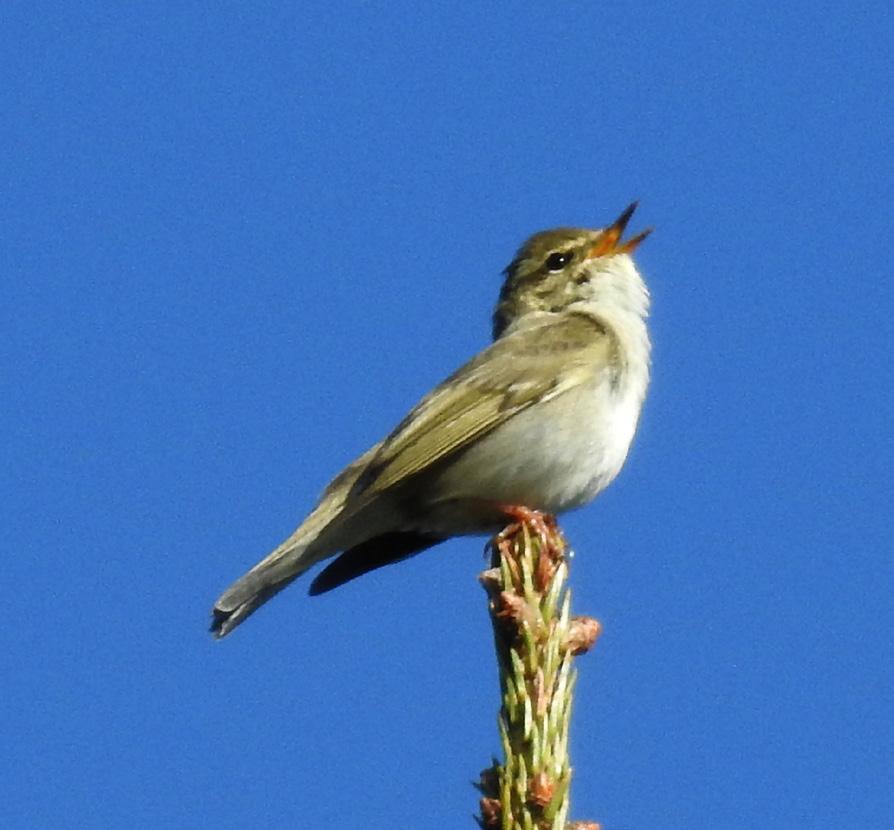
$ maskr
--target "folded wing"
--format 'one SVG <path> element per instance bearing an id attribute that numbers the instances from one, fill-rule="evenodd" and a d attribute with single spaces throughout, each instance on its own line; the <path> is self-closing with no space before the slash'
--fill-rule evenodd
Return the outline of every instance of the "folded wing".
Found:
<path id="1" fill-rule="evenodd" d="M 550 314 L 500 338 L 428 394 L 382 443 L 353 486 L 349 499 L 362 501 L 397 485 L 459 451 L 530 405 L 558 396 L 611 365 L 617 350 L 612 336 L 601 322 L 587 313 L 566 313 L 560 318 Z"/>

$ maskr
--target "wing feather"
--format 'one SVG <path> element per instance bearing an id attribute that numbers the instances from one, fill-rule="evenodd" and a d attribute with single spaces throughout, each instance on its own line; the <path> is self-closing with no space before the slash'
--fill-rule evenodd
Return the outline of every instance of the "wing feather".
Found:
<path id="1" fill-rule="evenodd" d="M 466 364 L 426 396 L 382 443 L 353 487 L 351 498 L 374 495 L 397 485 L 457 452 L 534 403 L 550 399 L 588 379 L 601 369 L 611 365 L 617 351 L 613 336 L 599 320 L 586 313 L 567 313 L 560 318 L 550 315 L 503 336 Z"/>

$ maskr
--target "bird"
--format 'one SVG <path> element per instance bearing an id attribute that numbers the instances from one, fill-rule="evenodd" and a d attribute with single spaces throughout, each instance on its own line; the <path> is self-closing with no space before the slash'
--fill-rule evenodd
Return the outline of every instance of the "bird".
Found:
<path id="1" fill-rule="evenodd" d="M 387 436 L 342 470 L 328 485 L 313 510 L 287 539 L 225 590 L 213 605 L 211 631 L 217 639 L 226 636 L 262 605 L 319 562 L 332 559 L 310 584 L 310 595 L 322 594 L 374 569 L 406 559 L 455 536 L 497 533 L 518 508 L 553 516 L 589 503 L 614 480 L 628 456 L 650 380 L 649 292 L 632 256 L 651 228 L 624 241 L 623 236 L 638 203 L 634 201 L 610 226 L 594 229 L 563 227 L 536 233 L 521 246 L 507 268 L 493 315 L 493 341 L 426 395 Z"/>

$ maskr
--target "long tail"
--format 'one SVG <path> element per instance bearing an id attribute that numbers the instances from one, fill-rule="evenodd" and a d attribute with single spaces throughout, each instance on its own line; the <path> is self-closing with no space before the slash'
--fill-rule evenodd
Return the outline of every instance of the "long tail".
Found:
<path id="1" fill-rule="evenodd" d="M 217 639 L 224 637 L 262 605 L 321 560 L 337 552 L 320 546 L 320 533 L 339 515 L 343 501 L 335 498 L 327 491 L 320 503 L 293 534 L 268 555 L 232 584 L 216 601 L 212 610 L 211 631 Z"/>
<path id="2" fill-rule="evenodd" d="M 217 639 L 224 637 L 262 605 L 319 561 L 335 554 L 339 548 L 330 549 L 321 547 L 320 535 L 340 517 L 352 485 L 378 449 L 377 444 L 347 467 L 327 487 L 317 505 L 294 534 L 229 587 L 217 600 L 212 611 L 211 631 Z"/>
<path id="3" fill-rule="evenodd" d="M 296 579 L 315 563 L 316 559 L 304 556 L 307 544 L 293 538 L 285 542 L 230 586 L 215 602 L 212 612 L 211 631 L 217 639 L 224 637 L 262 605 Z"/>

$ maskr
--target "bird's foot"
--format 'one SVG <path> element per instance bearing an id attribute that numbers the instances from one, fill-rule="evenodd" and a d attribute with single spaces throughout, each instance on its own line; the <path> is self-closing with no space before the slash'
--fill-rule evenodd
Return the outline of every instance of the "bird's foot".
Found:
<path id="1" fill-rule="evenodd" d="M 524 525 L 536 534 L 542 551 L 553 557 L 560 556 L 565 546 L 554 515 L 520 505 L 501 504 L 499 509 L 514 521 L 497 534 L 494 540 L 495 546 L 499 550 L 507 543 L 510 538 L 521 530 Z"/>

